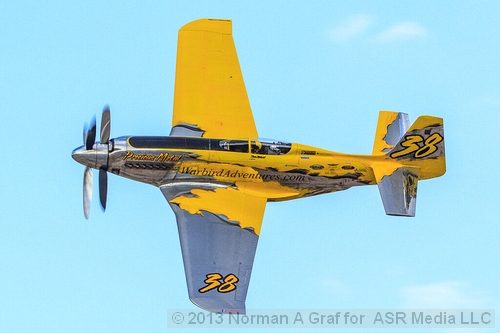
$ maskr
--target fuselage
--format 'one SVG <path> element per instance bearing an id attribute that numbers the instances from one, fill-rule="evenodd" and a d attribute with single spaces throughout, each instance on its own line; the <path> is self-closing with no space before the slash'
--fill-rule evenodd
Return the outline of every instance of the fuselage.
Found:
<path id="1" fill-rule="evenodd" d="M 160 137 L 148 136 L 127 136 L 111 139 L 109 145 L 105 151 L 98 142 L 91 151 L 81 147 L 75 150 L 72 155 L 78 162 L 95 169 L 103 168 L 110 172 L 123 177 L 157 186 L 175 182 L 204 182 L 232 186 L 249 193 L 266 198 L 271 201 L 294 199 L 300 197 L 345 190 L 353 186 L 377 184 L 371 166 L 378 159 L 370 155 L 361 155 L 343 154 L 301 144 L 289 143 L 273 140 L 252 138 L 237 140 L 214 139 L 210 138 L 165 136 Z M 109 149 L 109 154 L 107 160 L 100 155 L 108 154 Z"/>

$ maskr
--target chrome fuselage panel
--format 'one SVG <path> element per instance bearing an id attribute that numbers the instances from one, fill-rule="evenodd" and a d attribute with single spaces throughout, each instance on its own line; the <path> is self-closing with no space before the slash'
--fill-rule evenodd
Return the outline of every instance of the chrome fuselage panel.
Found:
<path id="1" fill-rule="evenodd" d="M 74 150 L 73 157 L 79 162 L 95 169 L 106 168 L 109 172 L 123 177 L 153 185 L 158 187 L 172 182 L 204 182 L 244 188 L 247 192 L 266 197 L 271 201 L 292 199 L 299 197 L 344 190 L 354 186 L 376 184 L 370 164 L 373 160 L 373 156 L 353 155 L 342 154 L 300 144 L 284 144 L 278 141 L 268 144 L 252 138 L 239 140 L 212 139 L 193 137 L 177 137 L 125 136 L 110 140 L 108 161 L 104 161 L 104 156 L 108 156 L 107 151 L 102 151 L 105 145 L 96 142 L 92 150 L 86 151 L 84 147 Z"/>

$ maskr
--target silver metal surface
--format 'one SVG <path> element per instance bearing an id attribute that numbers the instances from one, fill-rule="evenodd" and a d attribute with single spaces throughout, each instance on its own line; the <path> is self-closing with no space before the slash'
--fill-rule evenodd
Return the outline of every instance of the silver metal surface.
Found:
<path id="1" fill-rule="evenodd" d="M 179 186 L 161 186 L 161 190 L 176 215 L 189 297 L 192 302 L 203 309 L 214 312 L 225 313 L 245 313 L 245 302 L 258 241 L 258 237 L 255 233 L 236 224 L 228 223 L 225 217 L 203 211 L 203 215 L 189 213 L 169 201 L 180 195 L 185 195 L 189 189 L 204 187 L 205 188 L 219 188 L 219 185 L 192 183 Z M 214 292 L 199 293 L 200 286 L 206 285 L 205 279 L 209 273 L 217 273 L 224 277 L 234 273 L 239 279 L 235 292 L 225 293 Z"/>
<path id="2" fill-rule="evenodd" d="M 418 176 L 418 169 L 403 167 L 399 168 L 389 176 L 384 177 L 381 182 L 378 183 L 378 187 L 383 203 L 385 211 L 387 215 L 415 217 Z"/>
<path id="3" fill-rule="evenodd" d="M 91 168 L 87 166 L 85 169 L 84 173 L 83 188 L 83 201 L 84 215 L 87 220 L 89 218 L 92 199 L 93 189 L 92 191 L 93 181 L 93 177 Z"/>
<path id="4" fill-rule="evenodd" d="M 100 136 L 101 142 L 101 143 L 106 144 L 107 144 L 110 136 L 110 111 L 109 106 L 105 105 L 102 115 Z"/>

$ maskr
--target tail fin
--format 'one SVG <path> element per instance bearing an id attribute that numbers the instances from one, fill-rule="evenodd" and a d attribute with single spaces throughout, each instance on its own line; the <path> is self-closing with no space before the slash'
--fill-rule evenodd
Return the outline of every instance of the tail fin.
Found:
<path id="1" fill-rule="evenodd" d="M 446 172 L 444 142 L 443 119 L 438 117 L 426 116 L 420 116 L 404 134 L 402 132 L 408 119 L 406 114 L 383 111 L 379 117 L 373 155 L 387 154 L 384 162 L 376 163 L 373 167 L 385 210 L 387 215 L 410 216 L 415 216 L 417 185 L 419 179 L 427 179 L 441 176 Z"/>
<path id="2" fill-rule="evenodd" d="M 380 111 L 376 132 L 372 155 L 384 155 L 390 151 L 399 141 L 404 134 L 408 129 L 410 125 L 408 115 L 404 113 L 388 111 Z"/>
<path id="3" fill-rule="evenodd" d="M 390 159 L 395 160 L 406 166 L 418 168 L 419 172 L 419 179 L 428 179 L 438 177 L 444 174 L 446 170 L 443 122 L 442 118 L 430 116 L 422 116 L 417 119 L 392 150 L 387 154 Z"/>

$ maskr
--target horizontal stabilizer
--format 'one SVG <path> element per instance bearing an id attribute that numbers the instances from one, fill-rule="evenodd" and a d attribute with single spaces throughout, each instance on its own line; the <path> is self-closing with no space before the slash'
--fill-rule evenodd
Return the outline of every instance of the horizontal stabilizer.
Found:
<path id="1" fill-rule="evenodd" d="M 417 189 L 418 175 L 418 169 L 409 167 L 400 167 L 394 171 L 391 175 L 385 176 L 382 179 L 378 184 L 378 188 L 382 199 L 385 211 L 387 215 L 403 216 L 414 217 L 415 215 Z"/>

